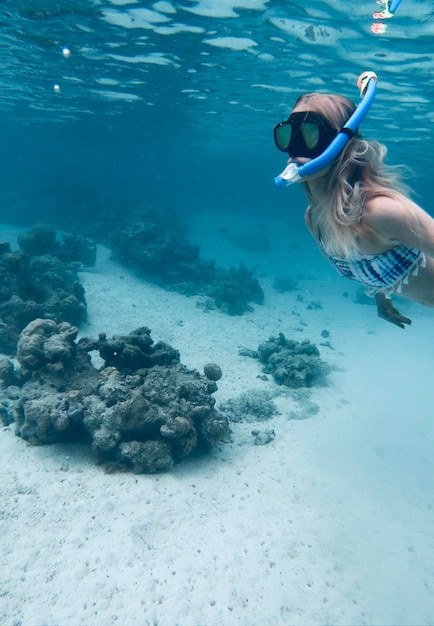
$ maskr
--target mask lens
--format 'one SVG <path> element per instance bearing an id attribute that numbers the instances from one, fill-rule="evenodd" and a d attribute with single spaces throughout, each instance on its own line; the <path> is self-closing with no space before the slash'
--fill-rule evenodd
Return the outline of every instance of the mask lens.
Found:
<path id="1" fill-rule="evenodd" d="M 320 132 L 319 126 L 311 122 L 306 122 L 301 123 L 301 129 L 304 141 L 308 149 L 313 149 L 318 145 Z"/>
<path id="2" fill-rule="evenodd" d="M 287 122 L 281 122 L 275 127 L 274 132 L 275 141 L 278 148 L 283 151 L 287 150 L 289 145 L 292 133 L 292 127 L 291 123 Z"/>
<path id="3" fill-rule="evenodd" d="M 297 112 L 291 114 L 288 120 L 279 123 L 274 129 L 274 137 L 276 145 L 280 150 L 288 153 L 291 158 L 300 157 L 315 158 L 320 155 L 335 137 L 337 133 L 321 115 L 313 112 Z"/>

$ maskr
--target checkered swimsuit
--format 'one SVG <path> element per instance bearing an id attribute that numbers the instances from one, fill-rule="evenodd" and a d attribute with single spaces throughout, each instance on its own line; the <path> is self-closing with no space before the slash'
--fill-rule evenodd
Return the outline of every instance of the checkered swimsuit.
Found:
<path id="1" fill-rule="evenodd" d="M 392 292 L 401 293 L 403 284 L 407 284 L 411 275 L 417 276 L 420 267 L 426 267 L 426 259 L 424 253 L 415 248 L 399 245 L 383 253 L 375 255 L 365 255 L 355 259 L 348 259 L 326 255 L 341 275 L 360 283 L 365 286 L 367 295 L 373 296 L 381 291 L 389 296 Z"/>

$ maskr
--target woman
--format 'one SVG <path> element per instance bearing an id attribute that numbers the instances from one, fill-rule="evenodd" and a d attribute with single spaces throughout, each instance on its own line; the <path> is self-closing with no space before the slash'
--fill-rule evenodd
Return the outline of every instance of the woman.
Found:
<path id="1" fill-rule="evenodd" d="M 317 173 L 304 177 L 301 181 L 309 203 L 305 216 L 306 224 L 322 252 L 335 266 L 339 273 L 364 285 L 368 294 L 375 296 L 380 317 L 402 328 L 412 323 L 393 306 L 390 296 L 395 293 L 429 306 L 434 306 L 434 219 L 409 198 L 406 188 L 400 182 L 396 169 L 385 165 L 386 147 L 378 142 L 364 140 L 357 132 L 349 141 L 336 160 Z M 301 165 L 320 155 L 331 142 L 355 110 L 355 105 L 345 97 L 331 94 L 310 93 L 302 96 L 298 99 L 288 120 L 277 125 L 274 130 L 276 144 L 279 149 L 288 153 L 291 161 Z"/>

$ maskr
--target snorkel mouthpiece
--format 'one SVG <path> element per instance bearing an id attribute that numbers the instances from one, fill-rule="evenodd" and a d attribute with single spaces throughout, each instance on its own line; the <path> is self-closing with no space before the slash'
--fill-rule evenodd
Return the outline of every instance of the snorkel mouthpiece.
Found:
<path id="1" fill-rule="evenodd" d="M 357 131 L 361 122 L 362 122 L 370 108 L 375 97 L 376 93 L 378 78 L 374 72 L 366 71 L 359 76 L 357 83 L 362 100 L 336 137 L 323 152 L 317 157 L 302 165 L 298 165 L 294 162 L 290 162 L 283 172 L 274 179 L 275 186 L 281 189 L 285 188 L 291 184 L 299 181 L 305 177 L 319 172 L 335 160 L 350 139 Z"/>
<path id="2" fill-rule="evenodd" d="M 290 162 L 283 172 L 274 179 L 274 183 L 277 188 L 283 189 L 293 183 L 297 182 L 301 180 L 299 173 L 300 166 L 293 162 Z"/>

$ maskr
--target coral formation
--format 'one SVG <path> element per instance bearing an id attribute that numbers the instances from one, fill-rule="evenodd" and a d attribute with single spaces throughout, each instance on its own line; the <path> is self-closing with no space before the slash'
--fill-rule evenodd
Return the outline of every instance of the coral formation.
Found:
<path id="1" fill-rule="evenodd" d="M 261 445 L 265 445 L 271 442 L 275 439 L 275 433 L 274 429 L 266 429 L 265 431 L 261 431 L 257 429 L 251 430 L 251 434 L 255 437 L 254 444 L 258 446 Z"/>
<path id="2" fill-rule="evenodd" d="M 259 304 L 263 303 L 264 295 L 261 287 L 253 275 L 254 271 L 249 270 L 241 263 L 239 267 L 226 270 L 219 268 L 214 268 L 213 272 L 209 274 L 207 284 L 203 286 L 201 291 L 203 294 L 213 298 L 215 305 L 220 309 L 231 315 L 240 315 L 252 308 L 247 303 L 252 302 Z"/>
<path id="3" fill-rule="evenodd" d="M 95 265 L 96 259 L 96 244 L 89 238 L 74 234 L 66 233 L 62 234 L 62 242 L 59 243 L 56 239 L 56 231 L 52 226 L 45 224 L 36 224 L 30 230 L 20 233 L 16 239 L 21 250 L 32 256 L 38 256 L 48 254 L 53 254 L 61 260 L 66 263 L 77 261 L 87 266 L 91 266 Z"/>
<path id="4" fill-rule="evenodd" d="M 254 276 L 254 270 L 248 270 L 242 263 L 239 267 L 227 270 L 215 266 L 215 262 L 202 260 L 199 255 L 199 248 L 188 243 L 181 229 L 175 227 L 172 220 L 170 231 L 166 222 L 150 210 L 143 210 L 137 214 L 129 217 L 128 221 L 117 227 L 111 234 L 109 244 L 119 261 L 138 270 L 147 277 L 164 286 L 188 295 L 203 295 L 212 299 L 216 307 L 231 315 L 239 315 L 250 309 L 249 302 L 262 304 L 264 297 L 262 289 Z"/>
<path id="5" fill-rule="evenodd" d="M 0 394 L 0 418 L 5 425 L 15 421 L 17 434 L 31 444 L 50 444 L 58 442 L 82 441 L 91 443 L 97 460 L 112 469 L 125 469 L 140 473 L 165 471 L 193 451 L 211 448 L 228 433 L 228 420 L 216 411 L 212 395 L 217 389 L 216 383 L 203 377 L 196 371 L 190 371 L 179 362 L 179 352 L 163 342 L 154 343 L 148 328 L 141 328 L 125 336 L 116 336 L 109 340 L 102 332 L 97 339 L 83 338 L 77 341 L 77 328 L 65 322 L 59 323 L 49 319 L 35 319 L 23 330 L 18 341 L 15 361 L 7 360 L 0 361 L 0 378 L 3 388 Z M 105 364 L 100 370 L 92 366 L 91 353 L 98 351 Z"/>
<path id="6" fill-rule="evenodd" d="M 65 321 L 76 326 L 86 319 L 86 303 L 84 290 L 78 279 L 76 261 L 80 261 L 80 257 L 90 262 L 95 260 L 92 252 L 94 244 L 83 238 L 72 235 L 65 237 L 63 245 L 55 242 L 55 231 L 48 226 L 38 226 L 33 229 L 20 235 L 18 239 L 22 249 L 18 251 L 11 251 L 9 244 L 3 241 L 0 247 L 0 351 L 9 354 L 14 350 L 20 332 L 28 323 L 36 318 L 50 318 L 58 322 Z"/>
<path id="7" fill-rule="evenodd" d="M 258 346 L 258 358 L 265 366 L 263 370 L 265 374 L 271 374 L 277 383 L 292 388 L 320 386 L 325 384 L 326 378 L 330 371 L 330 366 L 320 358 L 320 353 L 317 347 L 308 340 L 301 342 L 286 339 L 283 333 L 279 333 L 277 338 L 273 337 Z"/>
<path id="8" fill-rule="evenodd" d="M 327 375 L 331 372 L 331 367 L 321 359 L 319 349 L 308 340 L 300 342 L 286 339 L 283 333 L 279 333 L 278 338 L 270 337 L 268 341 L 261 343 L 256 351 L 245 348 L 240 349 L 239 354 L 257 359 L 266 366 L 263 369 L 264 374 L 271 374 L 277 383 L 294 389 L 326 385 Z"/>
<path id="9" fill-rule="evenodd" d="M 55 231 L 51 226 L 43 224 L 36 224 L 33 228 L 18 235 L 17 240 L 19 247 L 25 252 L 31 256 L 36 256 L 51 253 L 53 252 L 56 246 L 56 235 Z"/>

